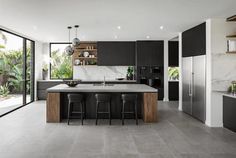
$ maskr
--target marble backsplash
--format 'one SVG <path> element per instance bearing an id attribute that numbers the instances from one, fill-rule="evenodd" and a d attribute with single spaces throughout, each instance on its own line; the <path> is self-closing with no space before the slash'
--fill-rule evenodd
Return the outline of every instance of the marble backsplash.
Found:
<path id="1" fill-rule="evenodd" d="M 80 79 L 90 81 L 103 81 L 105 75 L 106 80 L 114 80 L 117 78 L 126 78 L 126 75 L 128 66 L 74 66 L 73 69 L 73 79 Z"/>
<path id="2" fill-rule="evenodd" d="M 213 53 L 212 56 L 212 90 L 215 91 L 226 91 L 230 85 L 233 80 L 236 80 L 236 54 L 217 53 Z"/>

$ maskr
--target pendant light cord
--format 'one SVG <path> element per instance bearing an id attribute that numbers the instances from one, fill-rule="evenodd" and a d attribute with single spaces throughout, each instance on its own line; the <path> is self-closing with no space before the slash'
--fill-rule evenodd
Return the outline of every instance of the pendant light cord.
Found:
<path id="1" fill-rule="evenodd" d="M 69 46 L 70 44 L 70 31 L 72 27 L 70 26 L 68 26 L 69 34 L 68 38 L 69 36 Z"/>

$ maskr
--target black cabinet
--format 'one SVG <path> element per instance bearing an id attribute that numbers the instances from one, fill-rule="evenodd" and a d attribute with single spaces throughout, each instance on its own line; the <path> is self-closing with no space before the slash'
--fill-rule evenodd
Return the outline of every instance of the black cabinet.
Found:
<path id="1" fill-rule="evenodd" d="M 136 44 L 136 65 L 139 66 L 151 66 L 155 65 L 156 66 L 163 66 L 164 62 L 164 41 L 137 41 Z"/>
<path id="2" fill-rule="evenodd" d="M 236 98 L 229 97 L 227 96 L 223 96 L 223 123 L 224 127 L 229 129 L 235 132 L 236 132 Z"/>
<path id="3" fill-rule="evenodd" d="M 177 81 L 169 81 L 169 87 L 168 85 L 169 89 L 169 100 L 171 101 L 175 101 L 179 100 L 179 82 Z"/>
<path id="4" fill-rule="evenodd" d="M 169 41 L 168 44 L 168 53 L 169 51 L 168 56 L 168 65 L 171 67 L 178 67 L 179 65 L 179 42 L 177 41 Z"/>
<path id="5" fill-rule="evenodd" d="M 201 55 L 205 55 L 206 53 L 206 23 L 203 23 L 182 33 L 182 56 L 185 57 Z"/>
<path id="6" fill-rule="evenodd" d="M 100 41 L 102 42 L 97 42 L 98 56 L 97 54 L 98 58 L 97 60 L 99 66 L 124 66 L 135 65 L 135 42 L 123 41 L 114 41 L 116 42 L 108 41 Z"/>
<path id="7" fill-rule="evenodd" d="M 37 99 L 40 100 L 45 100 L 47 97 L 47 89 L 52 87 L 63 83 L 63 81 L 37 81 Z"/>

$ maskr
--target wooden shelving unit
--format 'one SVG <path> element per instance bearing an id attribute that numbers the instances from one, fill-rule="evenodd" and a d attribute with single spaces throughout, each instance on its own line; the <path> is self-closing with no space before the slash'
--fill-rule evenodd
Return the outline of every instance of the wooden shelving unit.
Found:
<path id="1" fill-rule="evenodd" d="M 228 51 L 225 53 L 230 54 L 236 54 L 236 51 Z"/>
<path id="2" fill-rule="evenodd" d="M 83 66 L 90 65 L 96 65 L 97 63 L 97 42 L 93 41 L 92 42 L 88 41 L 90 42 L 81 42 L 81 44 L 76 48 L 74 53 L 73 56 L 73 64 L 74 66 L 78 66 L 83 65 Z M 84 56 L 84 52 L 88 52 L 89 54 L 89 56 L 87 57 Z M 77 59 L 78 60 L 80 61 L 78 65 L 78 63 Z"/>
<path id="3" fill-rule="evenodd" d="M 230 39 L 231 38 L 236 38 L 236 35 L 229 35 L 225 37 L 228 38 Z"/>
<path id="4" fill-rule="evenodd" d="M 236 20 L 236 15 L 232 16 L 228 18 L 227 17 L 227 22 L 235 22 Z"/>
<path id="5" fill-rule="evenodd" d="M 226 36 L 227 40 L 227 52 L 225 53 L 230 54 L 236 54 L 236 50 L 234 50 L 230 51 L 230 46 L 229 46 L 231 42 L 236 42 L 236 33 L 235 32 L 231 35 Z M 236 15 L 234 15 L 226 19 L 227 22 L 236 22 Z"/>

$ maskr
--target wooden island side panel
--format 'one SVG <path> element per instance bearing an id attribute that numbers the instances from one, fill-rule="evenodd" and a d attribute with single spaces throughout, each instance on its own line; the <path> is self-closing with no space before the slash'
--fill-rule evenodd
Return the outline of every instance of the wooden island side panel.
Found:
<path id="1" fill-rule="evenodd" d="M 46 120 L 49 124 L 50 122 L 53 123 L 60 122 L 60 93 L 48 93 L 47 95 L 46 116 Z"/>
<path id="2" fill-rule="evenodd" d="M 143 93 L 143 119 L 145 123 L 150 123 L 154 122 L 153 123 L 158 121 L 158 113 L 157 108 L 158 110 L 158 104 L 157 100 L 158 96 L 158 93 Z"/>

